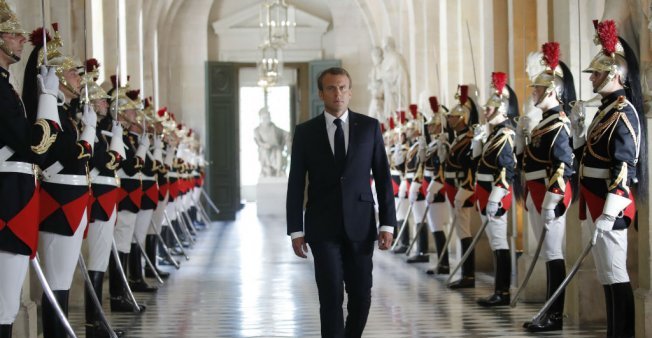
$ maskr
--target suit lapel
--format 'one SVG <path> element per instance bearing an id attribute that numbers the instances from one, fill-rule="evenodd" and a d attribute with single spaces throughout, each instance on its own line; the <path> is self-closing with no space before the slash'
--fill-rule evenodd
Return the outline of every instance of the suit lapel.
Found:
<path id="1" fill-rule="evenodd" d="M 345 170 L 347 166 L 348 167 L 353 157 L 356 150 L 356 145 L 359 142 L 356 142 L 358 134 L 358 125 L 355 113 L 349 110 L 349 131 L 348 146 L 345 161 Z"/>

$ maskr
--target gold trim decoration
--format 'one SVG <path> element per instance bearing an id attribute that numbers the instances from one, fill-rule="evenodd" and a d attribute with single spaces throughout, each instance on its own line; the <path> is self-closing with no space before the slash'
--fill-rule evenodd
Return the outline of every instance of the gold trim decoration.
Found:
<path id="1" fill-rule="evenodd" d="M 556 182 L 558 184 L 560 189 L 562 193 L 566 191 L 565 190 L 566 185 L 563 178 L 564 174 L 565 167 L 565 163 L 561 163 L 560 165 L 550 178 L 546 189 L 550 189 Z"/>
<path id="2" fill-rule="evenodd" d="M 119 162 L 116 161 L 116 157 L 113 152 L 109 151 L 108 154 L 110 158 L 106 165 L 106 168 L 110 170 L 114 170 L 118 168 Z"/>
<path id="3" fill-rule="evenodd" d="M 52 134 L 50 126 L 46 119 L 38 119 L 35 124 L 41 128 L 43 132 L 43 135 L 39 144 L 35 146 L 31 146 L 31 150 L 36 154 L 41 155 L 47 152 L 51 146 L 56 140 L 58 134 Z"/>
<path id="4" fill-rule="evenodd" d="M 625 182 L 627 177 L 627 163 L 623 162 L 621 168 L 621 169 L 618 175 L 609 187 L 609 191 L 616 189 L 620 184 L 621 182 Z"/>

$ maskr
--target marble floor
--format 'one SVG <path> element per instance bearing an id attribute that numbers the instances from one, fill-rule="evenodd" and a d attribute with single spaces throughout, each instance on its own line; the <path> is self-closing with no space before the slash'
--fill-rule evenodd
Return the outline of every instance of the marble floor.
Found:
<path id="1" fill-rule="evenodd" d="M 248 204 L 233 222 L 216 222 L 208 229 L 201 232 L 194 248 L 188 251 L 190 257 L 154 295 L 136 294 L 137 298 L 148 306 L 143 314 L 111 314 L 104 300 L 105 308 L 113 325 L 127 330 L 127 338 L 170 337 L 320 337 L 319 307 L 311 259 L 303 260 L 294 256 L 285 229 L 284 218 L 256 218 L 256 204 Z M 374 284 L 372 296 L 372 306 L 364 337 L 604 337 L 605 327 L 579 328 L 567 325 L 561 333 L 529 335 L 520 326 L 537 311 L 540 304 L 519 304 L 517 308 L 483 309 L 475 304 L 475 298 L 489 294 L 492 289 L 489 276 L 480 275 L 476 289 L 453 291 L 445 287 L 445 277 L 431 277 L 424 274 L 425 264 L 409 265 L 403 262 L 403 258 L 377 250 L 374 256 Z M 83 307 L 72 307 L 70 317 L 76 331 L 83 338 Z"/>

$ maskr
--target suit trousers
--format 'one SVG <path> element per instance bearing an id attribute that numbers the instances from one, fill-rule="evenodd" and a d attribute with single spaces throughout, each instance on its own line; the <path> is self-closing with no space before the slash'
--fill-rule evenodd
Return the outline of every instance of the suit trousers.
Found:
<path id="1" fill-rule="evenodd" d="M 365 327 L 371 302 L 373 241 L 354 242 L 346 239 L 332 241 L 314 242 L 309 243 L 314 258 L 315 274 L 318 289 L 320 304 L 321 332 L 323 337 L 360 337 Z M 346 290 L 348 298 L 346 323 L 344 322 L 342 306 L 344 289 Z"/>

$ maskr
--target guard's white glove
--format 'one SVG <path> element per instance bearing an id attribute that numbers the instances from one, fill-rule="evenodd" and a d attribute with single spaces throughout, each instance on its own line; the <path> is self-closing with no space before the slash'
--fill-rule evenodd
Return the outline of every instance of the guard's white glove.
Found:
<path id="1" fill-rule="evenodd" d="M 42 66 L 40 69 L 40 74 L 37 75 L 37 83 L 39 92 L 39 96 L 37 110 L 37 119 L 43 119 L 52 121 L 56 123 L 60 126 L 61 124 L 59 116 L 57 99 L 58 95 L 59 80 L 57 76 L 54 68 L 49 68 Z"/>
<path id="2" fill-rule="evenodd" d="M 605 232 L 612 230 L 615 222 L 615 217 L 604 214 L 602 214 L 595 220 L 595 229 L 592 240 L 592 244 L 595 245 L 596 241 L 597 241 L 598 237 L 602 237 Z"/>
<path id="3" fill-rule="evenodd" d="M 81 135 L 80 140 L 87 142 L 91 147 L 93 149 L 95 141 L 96 133 L 97 115 L 90 104 L 85 104 L 83 109 L 84 111 L 82 115 L 81 121 L 83 125 L 83 130 Z"/>
<path id="4" fill-rule="evenodd" d="M 399 185 L 398 198 L 406 198 L 407 196 L 408 185 L 407 180 L 403 179 Z"/>
<path id="5" fill-rule="evenodd" d="M 162 140 L 159 136 L 155 135 L 154 138 L 154 149 L 153 156 L 154 160 L 155 160 L 161 163 L 163 162 L 162 154 L 163 144 Z"/>
<path id="6" fill-rule="evenodd" d="M 556 217 L 554 209 L 544 209 L 546 208 L 542 209 L 542 217 L 544 226 L 546 230 L 550 230 L 550 226 Z"/>
<path id="7" fill-rule="evenodd" d="M 571 126 L 573 133 L 574 138 L 585 138 L 585 105 L 583 101 L 578 100 L 572 108 L 571 113 L 569 118 L 571 122 Z"/>
<path id="8" fill-rule="evenodd" d="M 164 160 L 164 164 L 169 167 L 171 168 L 172 167 L 174 158 L 176 151 L 175 147 L 169 145 L 167 150 L 166 151 L 166 156 Z"/>
<path id="9" fill-rule="evenodd" d="M 59 79 L 56 74 L 56 69 L 53 67 L 40 66 L 40 72 L 37 76 L 37 82 L 39 94 L 47 94 L 57 98 L 59 90 Z"/>
<path id="10" fill-rule="evenodd" d="M 473 128 L 473 140 L 476 141 L 481 141 L 485 138 L 486 134 L 486 126 L 484 125 L 478 125 Z"/>
<path id="11" fill-rule="evenodd" d="M 417 155 L 420 162 L 424 162 L 426 159 L 426 152 L 427 144 L 424 136 L 422 136 L 418 138 L 418 151 Z"/>
<path id="12" fill-rule="evenodd" d="M 399 165 L 403 163 L 405 160 L 405 155 L 401 148 L 402 148 L 401 145 L 395 145 L 395 147 L 394 151 L 392 155 L 393 162 L 395 165 Z"/>
<path id="13" fill-rule="evenodd" d="M 483 144 L 481 140 L 477 140 L 474 138 L 471 143 L 472 154 L 472 158 L 474 158 L 474 159 L 479 157 L 482 155 L 483 145 Z"/>
<path id="14" fill-rule="evenodd" d="M 437 155 L 440 161 L 440 163 L 442 163 L 447 160 L 448 154 L 448 145 L 447 134 L 445 133 L 441 133 L 438 140 L 437 145 Z"/>
<path id="15" fill-rule="evenodd" d="M 487 205 L 486 206 L 485 210 L 487 217 L 492 218 L 494 218 L 499 208 L 499 203 L 495 202 L 489 201 Z"/>
<path id="16" fill-rule="evenodd" d="M 409 199 L 410 203 L 413 203 L 417 201 L 419 193 L 419 191 L 421 187 L 421 183 L 416 182 L 412 182 L 411 186 L 410 184 L 409 195 Z"/>
<path id="17" fill-rule="evenodd" d="M 141 160 L 145 161 L 145 157 L 150 146 L 149 133 L 145 133 L 140 137 L 139 146 L 136 152 L 136 156 L 140 158 Z"/>
<path id="18" fill-rule="evenodd" d="M 124 146 L 123 137 L 123 129 L 120 123 L 114 120 L 112 123 L 112 128 L 111 132 L 113 136 L 112 136 L 109 148 L 109 150 L 113 151 L 119 154 L 123 159 L 126 158 L 125 150 Z"/>
<path id="19" fill-rule="evenodd" d="M 461 188 L 459 189 L 458 189 L 454 199 L 454 207 L 457 213 L 461 208 L 462 208 L 466 200 L 473 195 L 473 191 L 468 190 Z"/>

